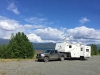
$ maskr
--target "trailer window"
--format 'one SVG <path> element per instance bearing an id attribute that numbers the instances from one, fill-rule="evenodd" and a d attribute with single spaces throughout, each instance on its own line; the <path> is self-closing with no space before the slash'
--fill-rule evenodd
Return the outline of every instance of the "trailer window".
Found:
<path id="1" fill-rule="evenodd" d="M 89 49 L 86 49 L 86 52 L 89 52 Z"/>
<path id="2" fill-rule="evenodd" d="M 72 45 L 69 45 L 69 48 L 72 48 Z"/>

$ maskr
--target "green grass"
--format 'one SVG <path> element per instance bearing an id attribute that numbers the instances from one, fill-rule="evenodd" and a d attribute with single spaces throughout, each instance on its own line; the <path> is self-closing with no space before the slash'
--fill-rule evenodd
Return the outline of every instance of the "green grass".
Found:
<path id="1" fill-rule="evenodd" d="M 18 74 L 14 73 L 17 75 L 43 75 L 45 74 L 39 73 L 33 73 L 21 72 L 16 73 Z M 0 73 L 0 75 L 7 75 L 7 72 L 3 71 Z"/>
<path id="2" fill-rule="evenodd" d="M 15 61 L 28 60 L 36 60 L 36 57 L 37 53 L 35 51 L 34 57 L 32 59 L 28 58 L 24 59 L 22 58 L 18 58 L 6 59 L 0 58 L 0 62 L 8 62 Z"/>

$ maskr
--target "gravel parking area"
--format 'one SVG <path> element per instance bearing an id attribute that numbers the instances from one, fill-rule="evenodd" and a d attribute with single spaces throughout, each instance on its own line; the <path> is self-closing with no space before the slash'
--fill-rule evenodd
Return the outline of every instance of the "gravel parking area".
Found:
<path id="1" fill-rule="evenodd" d="M 100 56 L 94 56 L 90 58 L 87 60 L 83 61 L 77 60 L 79 59 L 75 60 L 77 59 L 70 60 L 66 60 L 62 62 L 60 61 L 51 61 L 46 63 L 44 62 L 38 62 L 31 59 L 22 60 L 16 61 L 0 62 L 0 75 L 100 75 Z"/>

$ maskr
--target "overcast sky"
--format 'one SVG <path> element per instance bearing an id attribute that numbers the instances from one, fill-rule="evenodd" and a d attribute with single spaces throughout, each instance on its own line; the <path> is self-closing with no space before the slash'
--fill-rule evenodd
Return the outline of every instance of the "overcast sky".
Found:
<path id="1" fill-rule="evenodd" d="M 32 42 L 57 42 L 62 41 L 66 36 L 67 41 L 71 42 L 84 43 L 84 44 L 91 43 L 100 43 L 100 0 L 0 0 L 0 38 L 7 39 L 9 39 L 11 35 L 11 33 L 24 32 L 30 40 Z"/>

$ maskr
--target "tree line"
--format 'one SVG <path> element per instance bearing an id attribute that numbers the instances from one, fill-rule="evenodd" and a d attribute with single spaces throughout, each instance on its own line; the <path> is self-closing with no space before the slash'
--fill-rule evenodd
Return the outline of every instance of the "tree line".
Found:
<path id="1" fill-rule="evenodd" d="M 91 55 L 99 55 L 100 54 L 100 50 L 98 48 L 96 44 L 91 44 Z"/>
<path id="2" fill-rule="evenodd" d="M 32 44 L 29 40 L 27 36 L 22 32 L 23 33 L 19 32 L 18 33 L 14 34 L 16 35 L 12 34 L 8 44 L 6 45 L 0 45 L 0 58 L 6 58 L 4 59 L 9 58 L 30 58 L 34 57 L 34 49 Z"/>

